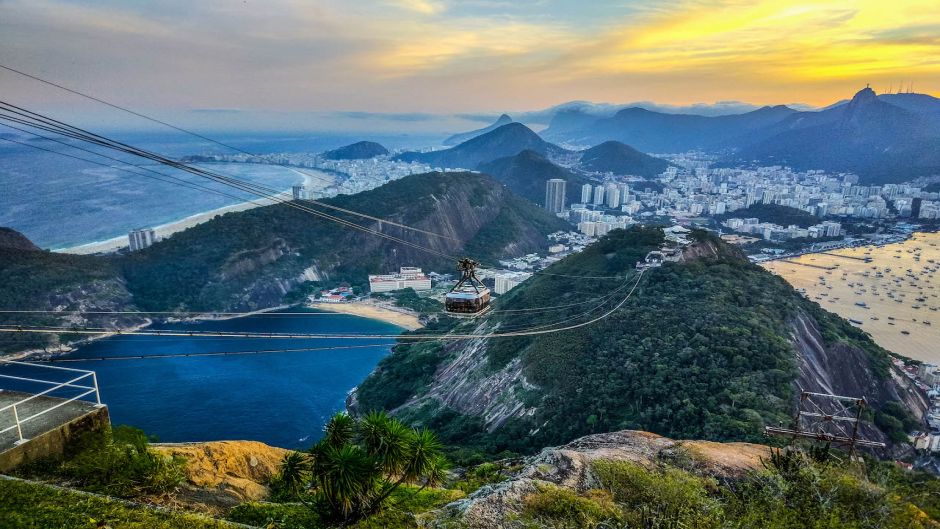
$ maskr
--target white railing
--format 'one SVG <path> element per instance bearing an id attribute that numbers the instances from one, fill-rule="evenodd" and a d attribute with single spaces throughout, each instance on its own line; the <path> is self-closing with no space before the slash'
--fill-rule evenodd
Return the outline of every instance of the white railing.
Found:
<path id="1" fill-rule="evenodd" d="M 29 440 L 23 436 L 23 424 L 70 403 L 93 394 L 96 406 L 102 407 L 96 374 L 92 371 L 0 359 L 0 366 L 7 365 L 17 365 L 75 373 L 80 373 L 80 375 L 64 382 L 52 381 L 0 373 L 0 378 L 47 385 L 52 386 L 47 389 L 6 406 L 0 409 L 0 416 L 6 413 L 12 413 L 14 425 L 0 430 L 0 435 L 15 430 L 17 435 L 16 446 Z M 51 394 L 64 388 L 69 388 L 82 391 L 78 394 L 65 399 L 26 417 L 20 417 L 19 411 L 25 403 L 30 402 L 44 396 L 52 396 Z M 77 384 L 77 383 L 90 378 L 91 386 Z"/>

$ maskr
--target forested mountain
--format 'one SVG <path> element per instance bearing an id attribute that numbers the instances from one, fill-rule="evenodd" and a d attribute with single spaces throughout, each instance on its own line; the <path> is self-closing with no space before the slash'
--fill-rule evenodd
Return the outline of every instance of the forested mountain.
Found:
<path id="1" fill-rule="evenodd" d="M 0 249 L 29 250 L 40 250 L 26 236 L 12 229 L 4 227 L 0 227 Z"/>
<path id="2" fill-rule="evenodd" d="M 425 163 L 438 168 L 453 168 L 476 169 L 482 164 L 501 158 L 515 155 L 524 150 L 531 150 L 543 156 L 561 155 L 568 151 L 545 141 L 529 128 L 519 123 L 509 123 L 460 144 L 450 149 L 428 152 L 407 152 L 396 156 L 399 160 Z"/>
<path id="3" fill-rule="evenodd" d="M 282 203 L 223 215 L 177 234 L 146 249 L 122 256 L 76 256 L 19 248 L 0 248 L 0 276 L 10 279 L 0 283 L 0 309 L 115 310 L 130 306 L 150 311 L 252 310 L 279 305 L 306 281 L 350 282 L 355 285 L 365 285 L 367 274 L 395 271 L 401 266 L 419 266 L 431 270 L 450 271 L 455 265 L 450 259 L 331 222 Z M 447 255 L 470 255 L 485 262 L 535 251 L 547 246 L 546 234 L 565 228 L 568 224 L 514 194 L 488 176 L 472 173 L 431 173 L 409 176 L 357 195 L 343 195 L 323 201 L 329 204 L 436 233 L 440 238 L 383 224 L 381 232 Z M 310 207 L 374 229 L 379 228 L 378 223 L 307 203 Z"/>
<path id="4" fill-rule="evenodd" d="M 321 157 L 332 160 L 341 160 L 366 159 L 390 153 L 385 147 L 378 143 L 369 141 L 361 141 L 322 153 Z"/>
<path id="5" fill-rule="evenodd" d="M 605 173 L 609 172 L 618 175 L 632 175 L 650 178 L 661 174 L 670 164 L 665 160 L 648 155 L 618 141 L 607 141 L 582 152 L 578 167 L 585 171 Z"/>
<path id="6" fill-rule="evenodd" d="M 819 169 L 856 172 L 865 182 L 880 183 L 906 181 L 918 176 L 940 173 L 940 126 L 929 102 L 895 97 L 893 101 L 901 101 L 915 112 L 885 101 L 875 95 L 873 90 L 866 88 L 856 94 L 849 103 L 817 113 L 799 113 L 757 135 L 762 140 L 744 147 L 736 158 L 745 161 L 755 160 L 767 164 L 789 165 L 799 169 Z"/>
<path id="7" fill-rule="evenodd" d="M 764 425 L 790 424 L 797 387 L 837 394 L 866 396 L 875 408 L 862 430 L 865 437 L 904 443 L 906 428 L 915 427 L 926 406 L 923 395 L 902 376 L 892 378 L 889 356 L 863 332 L 802 297 L 782 279 L 749 262 L 738 251 L 704 232 L 693 232 L 697 242 L 683 251 L 682 261 L 646 271 L 632 297 L 609 316 L 586 327 L 546 335 L 400 345 L 358 389 L 350 405 L 359 412 L 384 408 L 411 422 L 432 427 L 449 443 L 482 452 L 531 451 L 591 433 L 637 428 L 668 436 L 720 440 L 764 440 Z M 653 227 L 614 231 L 584 251 L 554 264 L 548 271 L 559 275 L 537 275 L 498 300 L 493 314 L 473 324 L 476 330 L 524 329 L 597 317 L 619 303 L 637 280 L 634 264 L 663 243 L 663 233 Z M 591 279 L 582 276 L 618 276 L 622 279 Z"/>
<path id="8" fill-rule="evenodd" d="M 450 146 L 454 146 L 486 133 L 490 132 L 502 126 L 513 122 L 513 120 L 508 114 L 503 114 L 493 123 L 486 127 L 467 132 L 454 134 L 443 141 L 443 145 Z"/>
<path id="9" fill-rule="evenodd" d="M 480 171 L 493 176 L 496 180 L 510 188 L 516 194 L 526 198 L 537 204 L 544 205 L 545 198 L 546 180 L 557 178 L 566 180 L 566 192 L 568 204 L 580 202 L 581 185 L 590 182 L 584 176 L 556 165 L 535 151 L 525 150 L 513 156 L 498 159 L 479 166 Z"/>

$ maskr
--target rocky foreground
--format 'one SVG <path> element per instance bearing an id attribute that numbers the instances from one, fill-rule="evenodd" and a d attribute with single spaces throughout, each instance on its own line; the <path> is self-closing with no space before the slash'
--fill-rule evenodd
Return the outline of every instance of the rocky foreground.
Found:
<path id="1" fill-rule="evenodd" d="M 627 430 L 586 436 L 562 446 L 544 449 L 541 453 L 525 459 L 523 467 L 515 476 L 503 482 L 483 487 L 469 496 L 448 505 L 425 521 L 428 527 L 447 527 L 455 521 L 468 528 L 504 528 L 517 527 L 517 521 L 522 514 L 526 497 L 537 492 L 547 485 L 554 485 L 580 492 L 602 487 L 600 481 L 592 469 L 592 464 L 599 461 L 625 461 L 652 468 L 665 461 L 672 462 L 683 458 L 683 464 L 695 474 L 724 479 L 736 479 L 748 472 L 762 468 L 762 459 L 769 456 L 770 450 L 767 446 L 748 443 L 722 443 L 706 441 L 678 441 L 647 432 Z"/>

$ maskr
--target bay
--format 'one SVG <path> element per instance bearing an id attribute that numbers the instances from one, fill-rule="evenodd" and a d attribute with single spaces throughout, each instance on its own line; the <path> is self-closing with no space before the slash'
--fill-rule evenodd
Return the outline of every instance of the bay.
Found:
<path id="1" fill-rule="evenodd" d="M 324 424 L 333 413 L 344 409 L 347 393 L 363 380 L 389 351 L 394 339 L 275 339 L 205 338 L 150 336 L 115 336 L 82 346 L 66 358 L 87 360 L 56 365 L 97 371 L 102 401 L 109 407 L 113 424 L 128 424 L 139 428 L 165 442 L 228 440 L 255 440 L 287 448 L 306 448 L 319 438 Z M 152 325 L 152 329 L 235 332 L 387 334 L 399 334 L 402 329 L 380 321 L 340 314 L 309 311 L 309 315 L 286 315 L 282 313 L 267 313 L 226 320 Z M 277 349 L 319 348 L 336 347 L 324 350 L 270 353 L 235 356 L 211 356 L 99 361 L 93 358 L 135 355 L 157 355 Z"/>

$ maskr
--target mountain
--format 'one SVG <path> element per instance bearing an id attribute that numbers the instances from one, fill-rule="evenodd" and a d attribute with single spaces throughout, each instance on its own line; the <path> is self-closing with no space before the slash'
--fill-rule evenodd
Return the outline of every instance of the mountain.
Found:
<path id="1" fill-rule="evenodd" d="M 322 158 L 333 160 L 343 160 L 366 159 L 389 154 L 389 152 L 385 147 L 378 143 L 369 141 L 361 141 L 333 150 L 327 151 L 321 154 Z"/>
<path id="2" fill-rule="evenodd" d="M 407 162 L 415 161 L 439 168 L 453 168 L 476 169 L 484 163 L 509 156 L 513 156 L 524 150 L 531 150 L 543 156 L 554 156 L 566 153 L 564 149 L 545 141 L 537 134 L 527 127 L 519 123 L 513 122 L 499 127 L 491 131 L 466 141 L 450 149 L 428 152 L 405 152 L 395 158 Z"/>
<path id="3" fill-rule="evenodd" d="M 535 151 L 525 150 L 516 155 L 498 159 L 479 166 L 480 171 L 493 176 L 496 180 L 505 185 L 514 193 L 527 199 L 537 204 L 544 205 L 545 198 L 546 180 L 557 178 L 566 180 L 566 192 L 568 204 L 580 202 L 581 185 L 591 182 L 583 176 L 561 167 L 553 163 Z"/>
<path id="4" fill-rule="evenodd" d="M 305 281 L 320 281 L 331 285 L 343 281 L 367 289 L 367 275 L 395 270 L 402 266 L 418 266 L 429 270 L 452 271 L 454 263 L 442 255 L 469 255 L 485 263 L 544 249 L 548 244 L 546 234 L 570 227 L 567 223 L 517 196 L 488 176 L 474 173 L 428 173 L 405 177 L 369 191 L 326 199 L 325 203 L 443 235 L 439 238 L 384 224 L 382 232 L 432 250 L 427 252 L 337 224 L 282 203 L 228 214 L 178 233 L 142 251 L 118 256 L 78 256 L 20 249 L 0 249 L 0 309 L 66 310 L 182 310 L 187 311 L 254 310 L 303 299 Z M 324 210 L 345 220 L 378 229 L 378 223 L 336 211 Z M 126 321 L 113 318 L 107 321 L 93 320 L 109 328 L 121 327 Z M 9 340 L 0 344 L 0 348 L 17 346 Z"/>
<path id="5" fill-rule="evenodd" d="M 37 251 L 41 249 L 33 244 L 27 237 L 13 229 L 2 227 L 0 227 L 0 249 L 26 250 L 31 251 Z"/>
<path id="6" fill-rule="evenodd" d="M 801 169 L 856 172 L 867 183 L 901 182 L 920 176 L 940 173 L 940 125 L 930 112 L 936 104 L 928 99 L 916 98 L 879 98 L 872 89 L 867 88 L 860 91 L 846 104 L 815 113 L 799 113 L 752 136 L 761 140 L 743 148 L 736 158 L 743 161 L 754 161 L 764 164 L 785 164 Z M 908 110 L 887 101 L 893 101 L 906 105 Z"/>
<path id="7" fill-rule="evenodd" d="M 545 133 L 546 137 L 574 144 L 596 144 L 611 140 L 623 142 L 645 152 L 681 152 L 698 149 L 709 150 L 724 148 L 729 140 L 745 135 L 750 131 L 759 129 L 778 122 L 797 111 L 785 106 L 767 106 L 748 113 L 710 117 L 690 114 L 670 114 L 652 111 L 637 107 L 623 109 L 610 118 L 599 119 L 574 129 L 561 129 L 557 132 L 550 127 Z"/>
<path id="8" fill-rule="evenodd" d="M 926 94 L 908 93 L 902 93 L 898 94 L 882 94 L 878 96 L 879 100 L 909 111 L 919 115 L 925 119 L 935 120 L 940 121 L 940 99 Z"/>
<path id="9" fill-rule="evenodd" d="M 669 262 L 638 277 L 633 264 L 664 244 L 664 233 L 655 227 L 615 230 L 580 253 L 565 258 L 495 301 L 493 312 L 472 322 L 474 332 L 547 328 L 602 318 L 591 325 L 550 334 L 399 345 L 356 390 L 348 405 L 356 413 L 385 408 L 408 422 L 434 428 L 444 441 L 470 451 L 498 453 L 504 450 L 530 452 L 594 432 L 641 429 L 676 438 L 752 441 L 764 440 L 764 425 L 790 424 L 798 389 L 866 397 L 874 409 L 860 431 L 867 438 L 899 444 L 891 450 L 905 451 L 907 428 L 919 428 L 927 406 L 926 396 L 893 367 L 888 352 L 874 344 L 867 334 L 801 296 L 781 278 L 750 262 L 736 249 L 702 231 L 693 232 L 694 243 L 681 251 L 680 262 Z"/>
<path id="10" fill-rule="evenodd" d="M 582 152 L 578 167 L 583 170 L 604 173 L 610 172 L 616 175 L 633 175 L 651 178 L 664 172 L 671 164 L 665 160 L 650 156 L 622 143 L 615 141 L 607 141 Z"/>
<path id="11" fill-rule="evenodd" d="M 446 139 L 442 143 L 446 146 L 451 146 L 459 144 L 476 137 L 494 130 L 502 126 L 513 122 L 513 120 L 508 114 L 502 114 L 495 122 L 488 126 L 483 128 L 467 132 L 455 134 Z"/>

